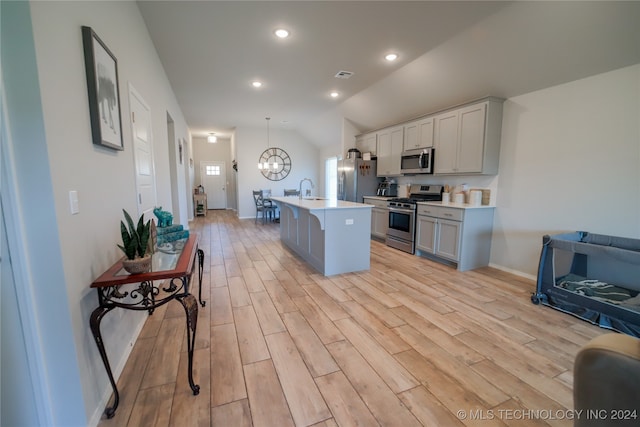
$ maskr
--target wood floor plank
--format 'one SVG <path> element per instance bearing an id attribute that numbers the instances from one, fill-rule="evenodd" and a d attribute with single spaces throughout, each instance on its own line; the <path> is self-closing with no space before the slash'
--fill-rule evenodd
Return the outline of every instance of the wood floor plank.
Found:
<path id="1" fill-rule="evenodd" d="M 456 381 L 466 389 L 473 390 L 482 390 L 481 397 L 487 407 L 491 407 L 506 401 L 509 397 L 501 390 L 471 369 L 466 363 L 462 362 L 440 347 L 434 342 L 430 340 L 409 325 L 405 325 L 395 329 L 399 335 L 405 339 L 419 353 L 426 358 L 441 372 Z"/>
<path id="2" fill-rule="evenodd" d="M 211 288 L 211 301 L 210 305 L 211 313 L 211 326 L 214 326 L 229 323 L 233 323 L 234 319 L 233 318 L 231 303 L 229 292 L 227 286 L 223 287 Z"/>
<path id="3" fill-rule="evenodd" d="M 297 311 L 298 309 L 296 305 L 291 298 L 284 287 L 281 285 L 279 280 L 264 280 L 263 283 L 277 311 L 282 314 L 283 313 Z"/>
<path id="4" fill-rule="evenodd" d="M 302 358 L 289 334 L 284 332 L 265 336 L 276 371 L 296 426 L 307 426 L 327 419 L 332 416 Z"/>
<path id="5" fill-rule="evenodd" d="M 244 306 L 252 304 L 246 284 L 243 278 L 238 276 L 229 278 L 228 282 L 228 286 L 230 297 L 232 307 L 237 307 Z"/>
<path id="6" fill-rule="evenodd" d="M 236 307 L 233 310 L 240 353 L 243 365 L 271 358 L 256 315 L 252 306 Z"/>
<path id="7" fill-rule="evenodd" d="M 399 292 L 392 294 L 394 298 L 406 307 L 427 321 L 434 324 L 451 335 L 456 335 L 465 331 L 466 329 L 446 315 L 444 315 L 433 310 L 424 304 L 410 297 Z"/>
<path id="8" fill-rule="evenodd" d="M 294 423 L 283 392 L 278 379 L 276 371 L 271 360 L 264 360 L 264 361 L 248 364 L 244 366 L 244 371 L 246 380 L 252 418 L 254 427 L 294 427 Z"/>
<path id="9" fill-rule="evenodd" d="M 381 321 L 387 326 L 391 328 L 405 324 L 404 320 L 393 313 L 393 311 L 372 298 L 360 289 L 354 286 L 345 291 L 356 301 L 377 317 Z"/>
<path id="10" fill-rule="evenodd" d="M 160 385 L 141 390 L 138 394 L 135 405 L 129 420 L 129 425 L 134 426 L 168 427 L 169 425 L 172 408 L 171 406 L 175 383 L 172 383 Z"/>
<path id="11" fill-rule="evenodd" d="M 347 294 L 331 280 L 319 274 L 311 275 L 312 280 L 330 296 L 334 301 L 341 302 L 351 300 L 351 297 Z"/>
<path id="12" fill-rule="evenodd" d="M 464 426 L 464 424 L 457 418 L 434 396 L 424 386 L 419 386 L 401 393 L 399 395 L 402 401 L 407 407 L 424 426 L 445 426 L 449 427 Z"/>
<path id="13" fill-rule="evenodd" d="M 209 399 L 210 389 L 210 360 L 211 354 L 208 347 L 194 351 L 193 362 L 193 375 L 194 383 L 200 386 L 200 394 L 194 395 L 188 383 L 188 356 L 187 352 L 182 352 L 173 397 L 169 426 L 176 427 L 206 427 L 211 425 L 211 404 Z"/>
<path id="14" fill-rule="evenodd" d="M 480 362 L 472 365 L 472 369 L 499 387 L 507 394 L 514 397 L 519 403 L 520 408 L 531 411 L 540 410 L 547 410 L 553 413 L 564 413 L 567 409 L 550 398 L 534 389 L 534 388 L 525 382 L 508 372 L 500 366 L 490 360 L 484 360 Z M 566 426 L 566 420 L 559 419 L 560 417 L 556 417 L 545 422 L 550 425 L 560 427 Z"/>
<path id="15" fill-rule="evenodd" d="M 345 341 L 342 341 L 326 345 L 346 376 L 381 426 L 390 427 L 404 426 L 402 427 L 420 426 L 421 424 L 403 404 L 397 396 L 368 364 L 351 344 Z"/>
<path id="16" fill-rule="evenodd" d="M 348 313 L 346 313 L 338 303 L 338 302 L 333 299 L 321 288 L 315 284 L 304 285 L 304 289 L 325 314 L 333 321 L 349 317 Z"/>
<path id="17" fill-rule="evenodd" d="M 370 335 L 387 351 L 392 354 L 407 350 L 411 347 L 375 316 L 368 311 L 358 303 L 354 301 L 346 301 L 341 304 L 358 324 L 361 327 Z"/>
<path id="18" fill-rule="evenodd" d="M 267 335 L 285 331 L 286 328 L 269 295 L 266 291 L 256 292 L 250 294 L 255 312 L 257 316 L 264 335 Z"/>
<path id="19" fill-rule="evenodd" d="M 311 326 L 324 344 L 330 343 L 344 339 L 344 337 L 330 319 L 326 316 L 309 296 L 293 299 L 300 311 L 308 321 Z"/>
<path id="20" fill-rule="evenodd" d="M 227 426 L 240 427 L 252 427 L 253 425 L 248 399 L 244 399 L 219 406 L 212 407 L 211 412 L 211 426 L 215 427 L 219 426 L 223 427 Z"/>
<path id="21" fill-rule="evenodd" d="M 345 336 L 364 358 L 396 394 L 419 385 L 418 381 L 381 346 L 369 335 L 352 319 L 343 319 L 335 322 L 338 327 Z"/>
<path id="22" fill-rule="evenodd" d="M 328 374 L 339 370 L 339 368 L 315 332 L 301 313 L 296 311 L 283 314 L 283 319 L 289 333 L 306 364 L 312 376 L 316 377 Z"/>
<path id="23" fill-rule="evenodd" d="M 465 388 L 446 374 L 439 370 L 431 361 L 424 357 L 414 350 L 410 350 L 393 356 L 398 360 L 418 378 L 431 394 L 437 398 L 452 414 L 458 414 L 458 410 L 467 413 L 472 410 L 487 410 L 491 408 L 477 395 L 484 390 L 478 390 L 475 392 Z M 481 424 L 476 420 L 466 418 L 459 421 L 468 426 L 483 426 L 487 425 L 492 426 L 503 426 L 506 425 L 497 419 L 487 420 L 482 420 Z"/>
<path id="24" fill-rule="evenodd" d="M 226 324 L 211 327 L 211 365 L 210 369 L 211 397 L 211 406 L 216 406 L 242 399 L 247 397 L 238 342 L 235 328 L 233 324 Z"/>
<path id="25" fill-rule="evenodd" d="M 348 380 L 342 372 L 336 372 L 316 379 L 318 386 L 337 422 L 341 426 L 368 427 L 379 426 L 379 424 Z"/>
<path id="26" fill-rule="evenodd" d="M 484 359 L 486 356 L 476 351 L 454 336 L 450 335 L 435 325 L 425 320 L 414 312 L 405 307 L 397 307 L 392 310 L 407 322 L 403 325 L 410 325 L 426 337 L 435 342 L 442 348 L 461 361 L 468 364 L 474 363 Z"/>
<path id="27" fill-rule="evenodd" d="M 262 282 L 262 279 L 259 273 L 253 266 L 249 268 L 242 268 L 242 277 L 243 277 L 249 292 L 259 292 L 265 290 L 264 286 Z"/>
<path id="28" fill-rule="evenodd" d="M 177 374 L 180 356 L 180 351 L 176 351 L 181 348 L 183 339 L 185 339 L 186 325 L 186 321 L 184 317 L 172 317 L 164 319 L 160 330 L 156 339 L 156 343 L 148 363 L 140 388 L 143 389 L 174 382 L 176 381 Z"/>

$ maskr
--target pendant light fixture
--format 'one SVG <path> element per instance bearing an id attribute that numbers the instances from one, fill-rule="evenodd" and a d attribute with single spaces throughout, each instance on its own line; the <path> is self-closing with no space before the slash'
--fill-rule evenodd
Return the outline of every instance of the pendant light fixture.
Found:
<path id="1" fill-rule="evenodd" d="M 267 160 L 263 162 L 259 162 L 257 167 L 261 170 L 268 170 L 271 168 L 271 164 L 268 161 L 268 157 Z M 269 127 L 270 117 L 266 117 L 265 119 L 267 122 L 267 151 L 269 150 L 270 146 L 270 138 Z M 273 168 L 277 169 L 278 165 L 275 163 Z"/>
<path id="2" fill-rule="evenodd" d="M 216 143 L 217 141 L 217 136 L 216 138 L 215 133 L 210 133 L 207 138 L 208 143 Z"/>

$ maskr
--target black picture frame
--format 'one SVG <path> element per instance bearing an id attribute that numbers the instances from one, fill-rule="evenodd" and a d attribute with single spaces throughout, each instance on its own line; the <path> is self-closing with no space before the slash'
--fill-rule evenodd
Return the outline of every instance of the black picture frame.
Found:
<path id="1" fill-rule="evenodd" d="M 82 35 L 85 61 L 92 139 L 94 144 L 117 150 L 124 150 L 117 65 L 117 61 L 114 55 L 90 27 L 82 26 Z"/>

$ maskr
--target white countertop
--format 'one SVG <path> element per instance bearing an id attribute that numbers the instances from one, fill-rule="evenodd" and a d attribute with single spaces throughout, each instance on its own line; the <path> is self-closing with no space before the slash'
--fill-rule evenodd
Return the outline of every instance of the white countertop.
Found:
<path id="1" fill-rule="evenodd" d="M 444 203 L 440 201 L 432 201 L 430 202 L 419 202 L 416 204 L 423 205 L 435 206 L 444 207 L 448 207 L 460 209 L 488 209 L 486 208 L 494 209 L 496 206 L 488 205 L 482 205 L 478 206 L 467 204 L 462 204 L 450 202 L 448 203 Z"/>
<path id="2" fill-rule="evenodd" d="M 339 200 L 335 199 L 316 198 L 314 197 L 301 199 L 297 196 L 285 197 L 272 197 L 269 198 L 276 202 L 298 207 L 303 209 L 312 210 L 344 209 L 362 208 L 371 209 L 372 205 Z"/>

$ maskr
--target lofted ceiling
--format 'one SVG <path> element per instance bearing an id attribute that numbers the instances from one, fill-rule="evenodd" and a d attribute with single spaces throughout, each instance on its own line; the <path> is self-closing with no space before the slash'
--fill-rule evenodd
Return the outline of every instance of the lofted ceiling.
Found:
<path id="1" fill-rule="evenodd" d="M 271 125 L 296 130 L 317 146 L 341 142 L 343 117 L 363 132 L 489 95 L 507 98 L 640 62 L 640 2 L 588 2 L 386 1 L 170 1 L 138 1 L 139 8 L 193 136 L 198 137 L 214 132 L 220 137 L 229 137 L 235 127 L 265 127 L 265 117 L 272 117 Z M 288 29 L 292 34 L 285 40 L 275 38 L 273 31 L 280 26 Z M 384 61 L 384 54 L 394 51 L 400 58 L 392 63 Z M 338 71 L 354 72 L 348 80 L 333 77 Z M 250 85 L 255 79 L 264 83 L 258 90 Z M 333 89 L 341 95 L 334 99 L 329 96 Z"/>

